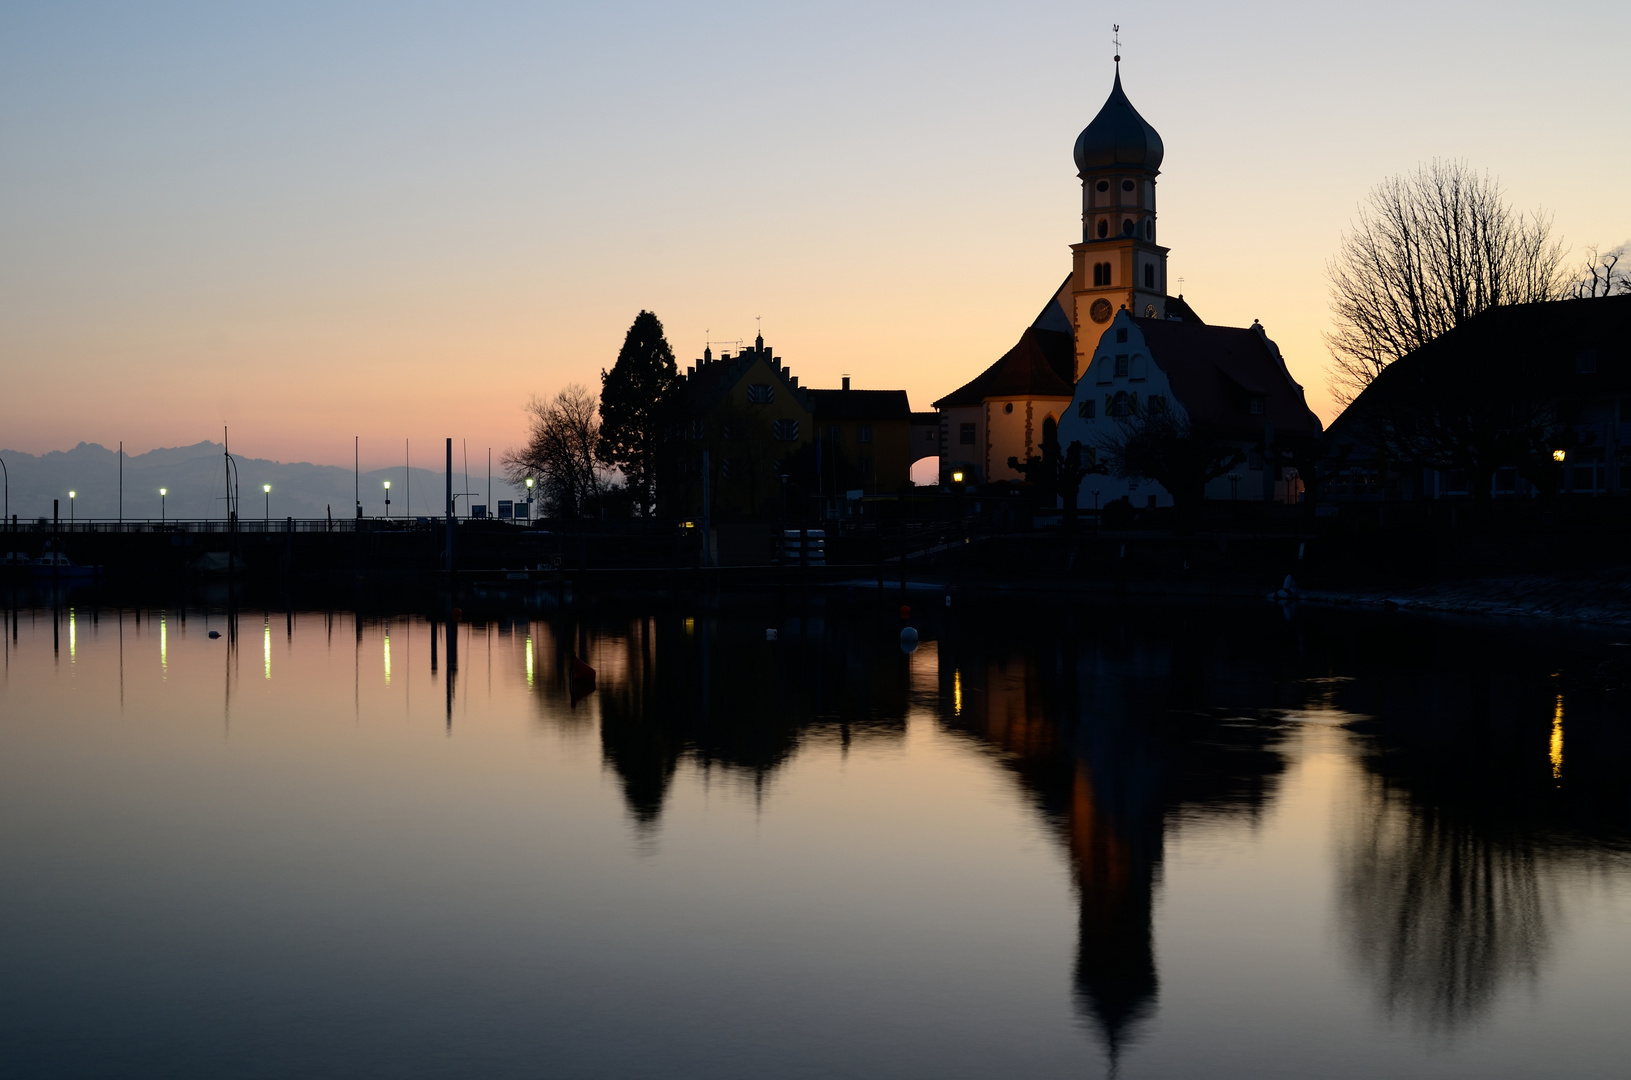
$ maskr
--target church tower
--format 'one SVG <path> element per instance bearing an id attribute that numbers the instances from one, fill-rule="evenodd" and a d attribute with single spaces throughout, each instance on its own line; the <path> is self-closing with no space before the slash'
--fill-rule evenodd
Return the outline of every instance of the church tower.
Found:
<path id="1" fill-rule="evenodd" d="M 1131 105 L 1120 83 L 1118 54 L 1114 86 L 1102 109 L 1076 140 L 1074 156 L 1083 187 L 1082 242 L 1072 246 L 1074 260 L 1071 286 L 1077 379 L 1086 371 L 1101 332 L 1123 306 L 1137 317 L 1164 318 L 1167 293 L 1167 249 L 1156 244 L 1156 181 L 1164 151 L 1160 136 Z"/>

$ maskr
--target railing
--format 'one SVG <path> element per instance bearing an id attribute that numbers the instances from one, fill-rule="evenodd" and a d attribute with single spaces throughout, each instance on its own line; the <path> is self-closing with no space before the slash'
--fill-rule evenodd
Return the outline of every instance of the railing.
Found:
<path id="1" fill-rule="evenodd" d="M 8 519 L 0 532 L 77 534 L 226 534 L 345 533 L 421 532 L 445 530 L 445 518 L 413 519 L 366 517 L 362 518 L 314 518 L 246 519 L 233 524 L 219 519 L 118 521 L 104 520 L 52 521 L 46 518 L 19 519 L 14 527 Z M 483 528 L 528 529 L 527 523 L 490 519 L 458 518 L 458 525 L 479 521 Z"/>

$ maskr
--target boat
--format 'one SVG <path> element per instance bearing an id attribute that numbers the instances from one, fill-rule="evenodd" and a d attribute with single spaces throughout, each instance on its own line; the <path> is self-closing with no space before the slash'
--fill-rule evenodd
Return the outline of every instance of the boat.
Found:
<path id="1" fill-rule="evenodd" d="M 71 579 L 78 580 L 94 578 L 99 573 L 99 567 L 76 564 L 62 552 L 49 550 L 36 559 L 32 560 L 29 564 L 36 579 Z"/>

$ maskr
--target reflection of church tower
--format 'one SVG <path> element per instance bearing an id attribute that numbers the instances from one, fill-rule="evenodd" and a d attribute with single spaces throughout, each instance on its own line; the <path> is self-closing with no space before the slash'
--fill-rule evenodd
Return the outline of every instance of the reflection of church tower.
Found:
<path id="1" fill-rule="evenodd" d="M 1156 244 L 1156 179 L 1165 152 L 1159 135 L 1136 111 L 1121 88 L 1118 57 L 1114 86 L 1103 107 L 1076 140 L 1074 157 L 1083 186 L 1083 242 L 1073 245 L 1072 318 L 1076 342 L 1076 378 L 1084 374 L 1104 325 L 1125 305 L 1135 316 L 1165 318 L 1167 249 Z"/>

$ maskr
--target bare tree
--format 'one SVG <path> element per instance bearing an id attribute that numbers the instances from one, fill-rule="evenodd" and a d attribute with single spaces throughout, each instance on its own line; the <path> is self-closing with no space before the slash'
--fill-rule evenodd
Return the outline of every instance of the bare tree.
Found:
<path id="1" fill-rule="evenodd" d="M 1577 299 L 1584 299 L 1631 293 L 1631 272 L 1619 268 L 1618 264 L 1631 250 L 1631 241 L 1627 241 L 1606 252 L 1601 252 L 1596 244 L 1587 247 L 1587 257 L 1583 269 L 1579 270 L 1569 295 Z"/>
<path id="2" fill-rule="evenodd" d="M 1110 474 L 1123 479 L 1146 478 L 1162 485 L 1180 508 L 1198 505 L 1204 498 L 1205 486 L 1212 480 L 1224 475 L 1247 457 L 1240 444 L 1222 440 L 1194 426 L 1175 410 L 1146 408 L 1120 419 L 1116 427 L 1098 440 L 1097 447 Z"/>
<path id="3" fill-rule="evenodd" d="M 535 481 L 544 514 L 553 517 L 583 517 L 598 513 L 612 484 L 608 472 L 595 455 L 600 426 L 596 397 L 582 385 L 569 384 L 552 399 L 532 398 L 526 407 L 531 416 L 528 442 L 522 449 L 506 451 L 502 459 L 509 482 L 519 486 L 529 478 Z"/>
<path id="4" fill-rule="evenodd" d="M 1513 210 L 1505 201 L 1499 183 L 1487 173 L 1474 172 L 1465 162 L 1436 160 L 1412 173 L 1389 178 L 1372 190 L 1328 270 L 1336 329 L 1325 337 L 1334 359 L 1328 382 L 1334 396 L 1346 406 L 1390 363 L 1490 307 L 1560 298 L 1566 292 L 1566 277 L 1559 271 L 1564 249 L 1552 236 L 1551 217 L 1540 210 L 1530 214 Z"/>

